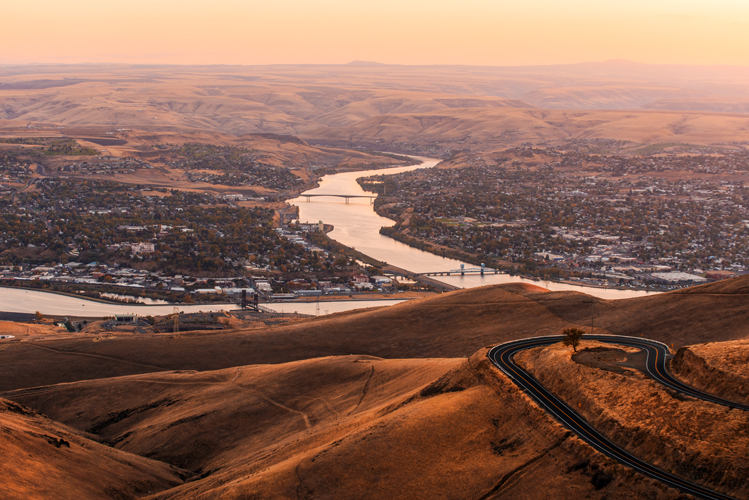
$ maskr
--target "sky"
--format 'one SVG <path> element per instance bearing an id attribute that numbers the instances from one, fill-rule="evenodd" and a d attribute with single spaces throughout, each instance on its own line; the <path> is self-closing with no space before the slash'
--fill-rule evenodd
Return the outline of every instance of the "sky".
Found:
<path id="1" fill-rule="evenodd" d="M 99 0 L 4 0 L 2 8 L 3 25 L 0 34 L 0 64 L 96 62 L 194 64 L 341 64 L 357 60 L 396 64 L 530 65 L 571 63 L 623 59 L 652 64 L 749 65 L 749 1 L 743 0 L 412 0 L 210 0 L 129 0 L 122 2 Z"/>

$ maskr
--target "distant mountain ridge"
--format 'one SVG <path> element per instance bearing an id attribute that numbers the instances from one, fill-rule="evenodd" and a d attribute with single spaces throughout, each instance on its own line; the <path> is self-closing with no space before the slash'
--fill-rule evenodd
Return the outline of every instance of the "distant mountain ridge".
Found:
<path id="1" fill-rule="evenodd" d="M 70 65 L 0 66 L 0 121 L 8 121 L 1 126 L 14 127 L 37 123 L 68 127 L 91 126 L 156 130 L 220 131 L 235 134 L 280 134 L 320 142 L 369 146 L 395 141 L 417 144 L 440 143 L 451 149 L 469 141 L 478 147 L 491 141 L 490 147 L 575 138 L 602 138 L 643 142 L 674 141 L 705 144 L 746 140 L 739 132 L 747 127 L 742 118 L 720 116 L 702 121 L 703 113 L 746 114 L 749 110 L 749 67 L 652 65 L 616 59 L 607 61 L 560 65 L 501 67 L 477 66 L 410 66 L 358 60 L 338 65 L 212 66 Z M 688 133 L 674 134 L 671 124 L 689 120 Z"/>

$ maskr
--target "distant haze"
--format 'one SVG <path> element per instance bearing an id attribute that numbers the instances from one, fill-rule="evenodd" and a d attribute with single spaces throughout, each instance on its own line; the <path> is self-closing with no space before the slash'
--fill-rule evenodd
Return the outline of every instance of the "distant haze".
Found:
<path id="1" fill-rule="evenodd" d="M 4 2 L 0 38 L 0 64 L 107 62 L 165 64 L 338 64 L 359 60 L 398 64 L 522 65 L 555 64 L 624 59 L 653 64 L 749 65 L 749 2 L 738 0 L 628 0 L 601 1 L 585 0 L 528 0 L 521 2 L 487 0 L 386 0 L 354 2 L 339 0 L 273 0 L 216 0 L 210 3 L 193 0 L 130 0 L 126 2 L 29 0 L 22 2 Z"/>

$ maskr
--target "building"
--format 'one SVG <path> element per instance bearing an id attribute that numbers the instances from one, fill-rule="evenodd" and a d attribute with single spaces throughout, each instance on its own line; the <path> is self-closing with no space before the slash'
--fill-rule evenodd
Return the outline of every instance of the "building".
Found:
<path id="1" fill-rule="evenodd" d="M 707 281 L 706 278 L 682 272 L 657 272 L 650 275 L 655 279 L 669 283 L 703 283 Z"/>
<path id="2" fill-rule="evenodd" d="M 385 285 L 390 284 L 392 280 L 388 277 L 384 276 L 372 276 L 370 279 L 373 284 L 378 285 Z"/>
<path id="3" fill-rule="evenodd" d="M 155 243 L 138 243 L 131 245 L 131 250 L 133 254 L 138 254 L 153 253 L 155 250 Z"/>
<path id="4" fill-rule="evenodd" d="M 132 324 L 138 320 L 134 314 L 118 314 L 114 316 L 114 322 L 119 325 Z"/>
<path id="5" fill-rule="evenodd" d="M 271 297 L 274 300 L 292 300 L 297 297 L 296 296 L 295 294 L 291 293 L 278 293 L 276 294 L 272 294 Z"/>
<path id="6" fill-rule="evenodd" d="M 315 232 L 319 231 L 322 232 L 324 228 L 321 220 L 319 223 L 311 223 L 307 222 L 298 224 L 302 232 Z"/>

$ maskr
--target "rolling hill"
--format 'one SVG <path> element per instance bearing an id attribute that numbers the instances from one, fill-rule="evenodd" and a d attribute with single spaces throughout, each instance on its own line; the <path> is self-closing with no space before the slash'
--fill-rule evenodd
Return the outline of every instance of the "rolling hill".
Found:
<path id="1" fill-rule="evenodd" d="M 516 284 L 461 290 L 389 307 L 343 313 L 264 328 L 226 332 L 193 332 L 181 334 L 96 336 L 83 334 L 65 339 L 25 336 L 0 348 L 2 394 L 16 410 L 0 412 L 0 423 L 11 441 L 27 432 L 11 418 L 30 418 L 57 442 L 87 439 L 110 445 L 86 448 L 95 464 L 81 469 L 94 474 L 116 457 L 144 457 L 137 470 L 121 469 L 122 477 L 155 477 L 150 498 L 360 498 L 363 491 L 371 498 L 449 497 L 454 498 L 545 498 L 552 489 L 559 498 L 680 498 L 680 494 L 603 457 L 552 419 L 489 362 L 485 346 L 505 340 L 557 333 L 569 326 L 588 328 L 592 319 L 595 332 L 654 338 L 687 349 L 710 366 L 732 359 L 725 369 L 734 374 L 734 385 L 722 384 L 722 393 L 741 395 L 747 331 L 749 277 L 742 277 L 679 291 L 633 299 L 607 301 L 576 292 L 552 292 L 537 286 Z M 708 486 L 738 496 L 744 495 L 736 460 L 740 460 L 747 416 L 663 390 L 641 374 L 637 359 L 621 349 L 583 344 L 579 356 L 556 345 L 523 354 L 523 363 L 609 435 L 644 458 Z M 43 467 L 59 449 L 44 438 L 32 448 L 26 469 Z M 677 374 L 710 386 L 716 371 L 692 361 L 688 370 L 678 369 Z M 68 472 L 61 464 L 60 483 L 47 478 L 39 484 L 76 484 L 82 472 Z M 678 460 L 661 460 L 658 454 L 663 448 L 679 450 Z M 133 483 L 121 498 L 143 496 Z M 25 476 L 20 475 L 5 488 L 21 488 Z M 78 498 L 96 498 L 96 489 L 83 491 Z M 699 413 L 699 423 L 678 416 Z M 732 445 L 724 440 L 727 435 L 742 437 Z M 582 376 L 573 386 L 562 381 Z M 716 470 L 706 477 L 698 471 Z"/>
<path id="2" fill-rule="evenodd" d="M 0 130 L 31 124 L 39 126 L 131 128 L 165 132 L 186 131 L 221 131 L 236 135 L 266 133 L 293 135 L 322 143 L 391 146 L 409 144 L 446 149 L 460 147 L 483 148 L 575 138 L 611 138 L 645 143 L 669 141 L 703 144 L 743 140 L 747 123 L 746 104 L 749 100 L 746 68 L 719 68 L 651 66 L 619 61 L 601 63 L 536 67 L 481 67 L 380 65 L 213 67 L 149 67 L 117 65 L 0 67 Z"/>

